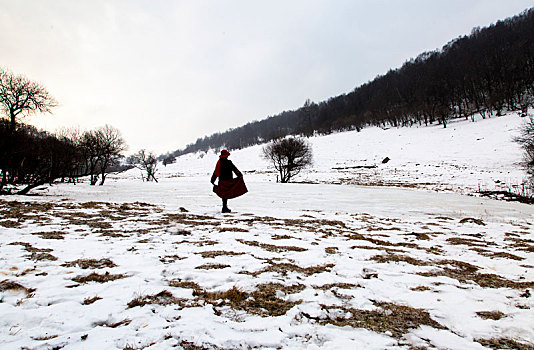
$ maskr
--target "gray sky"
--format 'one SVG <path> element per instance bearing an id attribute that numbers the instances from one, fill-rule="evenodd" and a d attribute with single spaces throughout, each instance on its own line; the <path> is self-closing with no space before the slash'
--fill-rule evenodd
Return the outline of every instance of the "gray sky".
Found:
<path id="1" fill-rule="evenodd" d="M 43 84 L 60 104 L 52 114 L 33 117 L 26 121 L 51 131 L 59 127 L 77 127 L 88 129 L 109 124 L 121 130 L 132 153 L 143 147 L 159 154 L 180 148 L 200 137 L 299 107 L 308 99 L 317 102 L 345 93 L 423 52 L 441 47 L 453 38 L 470 33 L 474 26 L 483 27 L 532 7 L 532 1 L 516 0 L 352 0 L 263 1 L 241 0 L 184 1 L 132 0 L 0 0 L 0 65 Z"/>

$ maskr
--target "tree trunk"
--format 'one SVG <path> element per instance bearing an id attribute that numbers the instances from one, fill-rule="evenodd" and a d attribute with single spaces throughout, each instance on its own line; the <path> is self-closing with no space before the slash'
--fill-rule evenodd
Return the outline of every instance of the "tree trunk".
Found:
<path id="1" fill-rule="evenodd" d="M 34 188 L 45 184 L 45 181 L 39 181 L 39 182 L 31 184 L 27 186 L 21 190 L 15 193 L 18 195 L 26 195 L 30 190 Z"/>

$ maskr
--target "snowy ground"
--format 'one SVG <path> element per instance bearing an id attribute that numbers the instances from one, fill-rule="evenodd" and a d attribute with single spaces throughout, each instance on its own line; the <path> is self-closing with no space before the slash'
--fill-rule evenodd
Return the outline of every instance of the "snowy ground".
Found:
<path id="1" fill-rule="evenodd" d="M 373 128 L 312 139 L 316 166 L 301 175 L 297 184 L 276 184 L 275 175 L 259 156 L 260 146 L 234 152 L 231 158 L 244 173 L 250 193 L 229 202 L 235 213 L 220 215 L 219 200 L 211 191 L 209 178 L 217 157 L 215 153 L 188 155 L 159 171 L 159 183 L 142 183 L 138 169 L 109 178 L 105 186 L 59 185 L 40 192 L 40 197 L 0 197 L 0 349 L 204 349 L 278 348 L 375 349 L 433 349 L 534 348 L 534 298 L 534 206 L 467 196 L 479 188 L 499 189 L 520 183 L 525 175 L 517 166 L 522 154 L 511 140 L 522 120 L 514 115 L 475 122 L 456 122 L 445 129 L 438 127 L 384 130 Z M 386 156 L 392 161 L 382 164 Z"/>

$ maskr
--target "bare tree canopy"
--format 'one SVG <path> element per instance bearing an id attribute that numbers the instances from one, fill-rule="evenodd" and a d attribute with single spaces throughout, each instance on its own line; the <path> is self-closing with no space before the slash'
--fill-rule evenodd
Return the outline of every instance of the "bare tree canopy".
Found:
<path id="1" fill-rule="evenodd" d="M 43 113 L 50 113 L 52 108 L 57 106 L 57 102 L 48 92 L 43 86 L 38 83 L 31 81 L 23 75 L 16 75 L 7 70 L 0 68 L 0 106 L 4 115 L 9 118 L 10 122 L 9 128 L 12 133 L 15 129 L 17 120 L 27 116 L 38 112 Z"/>
<path id="2" fill-rule="evenodd" d="M 304 138 L 298 137 L 290 137 L 288 138 L 276 140 L 267 145 L 263 149 L 263 157 L 271 162 L 279 174 L 279 181 L 283 183 L 290 182 L 291 179 L 300 173 L 302 169 L 312 164 L 312 151 L 310 145 Z"/>
<path id="3" fill-rule="evenodd" d="M 90 184 L 95 185 L 99 177 L 101 178 L 100 186 L 104 184 L 107 169 L 111 166 L 126 148 L 125 142 L 119 130 L 109 125 L 104 126 L 84 133 L 81 138 L 81 143 L 83 151 L 83 156 L 86 160 L 86 166 L 88 175 L 90 175 Z"/>
<path id="4" fill-rule="evenodd" d="M 528 120 L 524 124 L 521 129 L 521 135 L 514 140 L 522 146 L 524 153 L 524 164 L 529 174 L 534 178 L 534 116 L 530 116 Z"/>
<path id="5" fill-rule="evenodd" d="M 142 149 L 130 157 L 129 158 L 128 162 L 132 165 L 136 167 L 147 175 L 142 174 L 143 181 L 153 181 L 158 182 L 155 176 L 157 169 L 157 165 L 158 161 L 156 157 L 152 152 L 148 152 L 144 149 Z"/>

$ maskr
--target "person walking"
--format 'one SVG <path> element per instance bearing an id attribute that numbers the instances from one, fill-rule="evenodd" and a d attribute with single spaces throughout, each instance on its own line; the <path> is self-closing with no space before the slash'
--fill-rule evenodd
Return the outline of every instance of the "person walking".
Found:
<path id="1" fill-rule="evenodd" d="M 220 155 L 211 179 L 211 182 L 213 186 L 213 190 L 222 200 L 223 207 L 222 208 L 222 213 L 229 213 L 232 211 L 228 208 L 227 203 L 228 199 L 236 198 L 248 192 L 248 190 L 244 182 L 242 173 L 237 168 L 228 158 L 231 154 L 225 149 L 223 149 Z M 214 184 L 217 178 L 219 178 L 218 185 Z M 236 173 L 237 178 L 233 178 L 233 173 Z"/>

